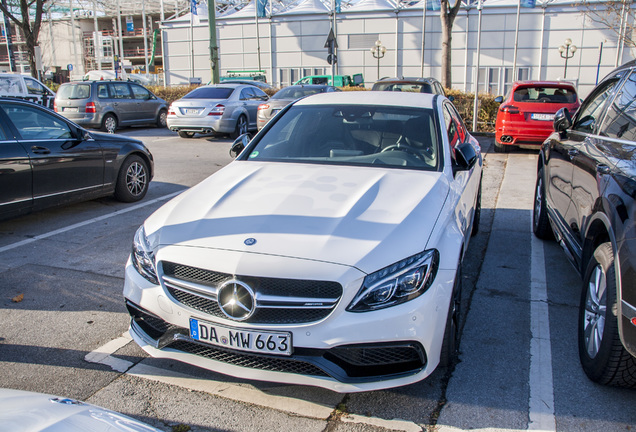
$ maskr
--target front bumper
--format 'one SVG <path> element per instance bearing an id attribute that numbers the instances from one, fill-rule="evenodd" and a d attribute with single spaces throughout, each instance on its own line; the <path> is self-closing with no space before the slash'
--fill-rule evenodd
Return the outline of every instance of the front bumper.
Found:
<path id="1" fill-rule="evenodd" d="M 131 333 L 135 341 L 152 356 L 177 360 L 228 375 L 247 379 L 323 387 L 338 392 L 357 392 L 402 386 L 420 381 L 432 373 L 438 365 L 455 270 L 439 270 L 435 281 L 426 293 L 414 300 L 392 307 L 371 312 L 359 313 L 346 312 L 345 309 L 357 292 L 364 275 L 356 270 L 350 270 L 342 276 L 353 283 L 343 283 L 344 292 L 338 304 L 327 317 L 314 322 L 295 324 L 249 324 L 232 321 L 204 313 L 175 300 L 164 287 L 151 284 L 139 275 L 129 260 L 127 266 L 124 292 L 131 317 Z M 292 333 L 293 351 L 291 356 L 280 356 L 248 352 L 205 344 L 189 337 L 189 322 L 190 316 L 240 329 L 257 329 L 269 331 L 284 331 Z M 322 262 L 325 267 L 334 266 Z"/>

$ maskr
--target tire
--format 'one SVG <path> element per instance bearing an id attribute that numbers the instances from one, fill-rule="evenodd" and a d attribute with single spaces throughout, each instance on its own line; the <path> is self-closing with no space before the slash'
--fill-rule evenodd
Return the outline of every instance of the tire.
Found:
<path id="1" fill-rule="evenodd" d="M 583 369 L 588 377 L 593 381 L 601 384 L 632 388 L 636 387 L 636 359 L 627 352 L 621 342 L 618 331 L 617 302 L 617 289 L 614 262 L 614 255 L 611 243 L 607 242 L 598 246 L 588 264 L 585 274 L 579 311 L 579 327 L 578 331 L 579 355 Z"/>
<path id="2" fill-rule="evenodd" d="M 545 192 L 545 187 L 543 179 L 543 168 L 538 171 L 535 191 L 533 213 L 533 231 L 536 237 L 541 239 L 548 240 L 554 238 L 554 236 L 548 217 L 547 212 Z"/>
<path id="3" fill-rule="evenodd" d="M 159 128 L 166 128 L 167 126 L 167 111 L 163 109 L 159 111 L 156 121 L 156 126 Z"/>
<path id="4" fill-rule="evenodd" d="M 135 202 L 140 200 L 146 195 L 150 181 L 150 177 L 148 167 L 145 161 L 140 157 L 136 155 L 131 155 L 125 160 L 120 169 L 118 176 L 114 194 L 116 199 L 123 202 Z"/>
<path id="5" fill-rule="evenodd" d="M 457 271 L 448 313 L 446 323 L 443 341 L 440 356 L 440 367 L 448 367 L 453 364 L 458 354 L 459 342 L 459 321 L 461 314 L 461 297 L 462 285 L 461 266 Z"/>
<path id="6" fill-rule="evenodd" d="M 118 121 L 116 117 L 112 114 L 106 114 L 103 119 L 102 121 L 101 130 L 105 132 L 111 133 L 115 133 L 118 127 Z"/>
<path id="7" fill-rule="evenodd" d="M 482 184 L 480 180 L 478 193 L 475 208 L 471 233 L 471 236 L 475 236 L 478 233 L 479 229 L 481 210 L 481 200 Z"/>
<path id="8" fill-rule="evenodd" d="M 494 149 L 496 153 L 508 153 L 511 151 L 511 147 L 513 147 L 509 145 L 505 145 L 500 143 L 495 140 L 494 145 Z"/>
<path id="9" fill-rule="evenodd" d="M 231 140 L 232 139 L 236 139 L 237 138 L 248 131 L 248 123 L 247 119 L 244 115 L 240 115 L 237 121 L 235 129 L 230 135 Z"/>
<path id="10" fill-rule="evenodd" d="M 178 130 L 178 135 L 182 138 L 190 138 L 194 137 L 195 132 L 179 131 Z"/>

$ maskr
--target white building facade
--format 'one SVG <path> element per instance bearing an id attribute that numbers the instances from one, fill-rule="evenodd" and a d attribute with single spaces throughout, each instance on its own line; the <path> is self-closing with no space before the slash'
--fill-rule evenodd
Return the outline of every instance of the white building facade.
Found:
<path id="1" fill-rule="evenodd" d="M 553 80 L 565 78 L 565 60 L 557 49 L 569 38 L 578 49 L 568 61 L 566 78 L 576 82 L 582 95 L 587 94 L 601 78 L 616 66 L 634 58 L 634 49 L 620 43 L 617 31 L 593 21 L 585 12 L 585 6 L 571 0 L 537 1 L 535 8 L 520 8 L 519 23 L 517 28 L 517 0 L 487 0 L 483 3 L 480 54 L 479 91 L 503 95 L 512 81 L 517 36 L 516 62 L 518 79 Z M 269 82 L 277 86 L 289 85 L 304 76 L 312 74 L 331 74 L 325 43 L 333 22 L 331 8 L 320 0 L 303 0 L 281 11 L 268 12 L 267 18 L 258 18 L 258 30 L 254 1 L 240 10 L 218 15 L 216 21 L 221 76 L 231 70 L 266 70 Z M 427 10 L 423 13 L 424 0 L 405 7 L 398 7 L 390 0 L 361 0 L 336 14 L 335 31 L 338 44 L 336 74 L 349 75 L 363 73 L 366 86 L 370 85 L 381 76 L 441 76 L 441 24 L 438 11 Z M 191 23 L 190 14 L 162 23 L 162 35 L 166 85 L 186 84 L 191 77 L 199 77 L 205 83 L 211 79 L 207 11 L 204 4 L 199 7 L 199 24 Z M 462 7 L 454 23 L 452 37 L 452 88 L 475 91 L 479 11 L 474 4 Z M 385 56 L 378 60 L 369 51 L 377 39 L 386 47 Z"/>

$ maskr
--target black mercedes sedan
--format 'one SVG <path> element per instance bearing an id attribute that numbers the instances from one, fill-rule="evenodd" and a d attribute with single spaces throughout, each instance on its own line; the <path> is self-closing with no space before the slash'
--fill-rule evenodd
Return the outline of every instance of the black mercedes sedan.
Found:
<path id="1" fill-rule="evenodd" d="M 572 118 L 566 108 L 559 110 L 554 119 L 554 133 L 543 143 L 539 156 L 533 215 L 533 229 L 536 236 L 544 239 L 554 236 L 583 279 L 578 322 L 579 357 L 584 370 L 591 380 L 604 384 L 636 388 L 636 104 L 636 62 L 630 62 L 609 74 L 591 93 Z"/>
<path id="2" fill-rule="evenodd" d="M 0 220 L 53 206 L 111 195 L 122 202 L 133 202 L 143 199 L 153 176 L 154 164 L 152 154 L 141 141 L 117 135 L 90 132 L 48 109 L 36 104 L 16 99 L 0 98 Z"/>

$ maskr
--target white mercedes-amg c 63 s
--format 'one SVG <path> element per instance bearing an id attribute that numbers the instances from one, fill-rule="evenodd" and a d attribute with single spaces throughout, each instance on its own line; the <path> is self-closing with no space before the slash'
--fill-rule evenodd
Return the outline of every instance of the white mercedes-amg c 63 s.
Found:
<path id="1" fill-rule="evenodd" d="M 340 392 L 355 392 L 400 386 L 423 380 L 439 365 L 449 364 L 456 351 L 461 287 L 461 263 L 471 235 L 477 232 L 480 212 L 482 157 L 478 142 L 469 134 L 452 103 L 442 95 L 368 91 L 317 94 L 288 105 L 250 141 L 248 135 L 240 136 L 232 146 L 233 162 L 160 208 L 137 231 L 126 270 L 124 293 L 131 320 L 130 332 L 136 342 L 152 356 L 178 360 L 217 372 L 246 379 L 319 386 Z"/>

